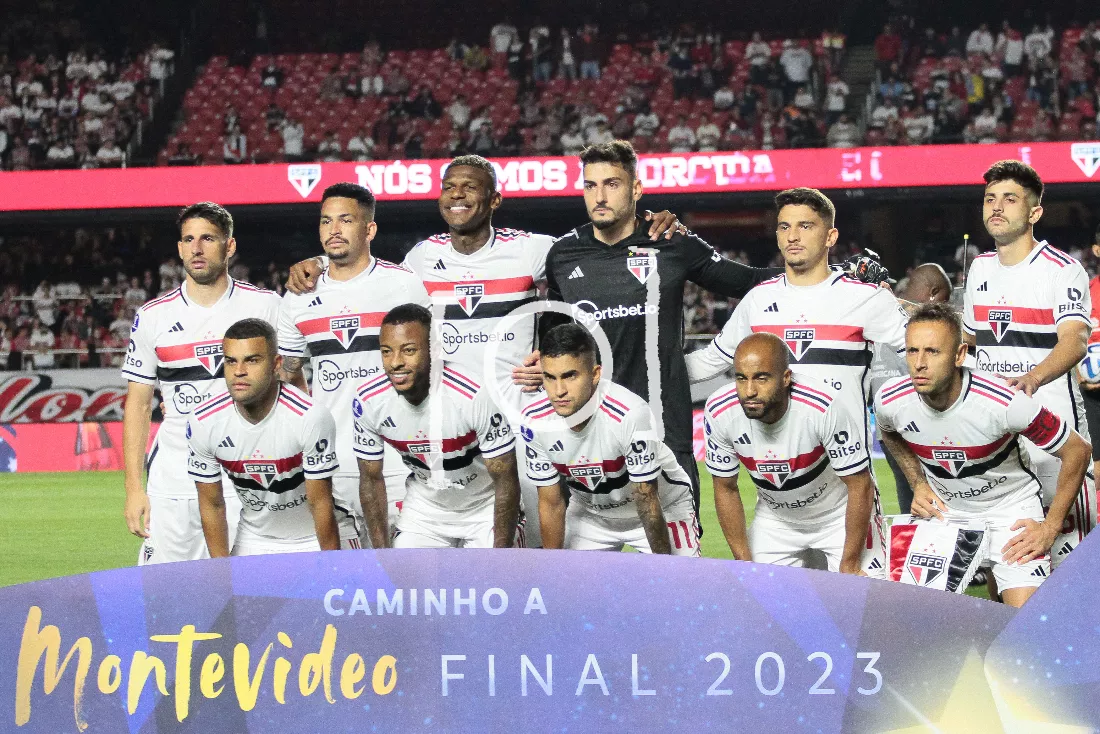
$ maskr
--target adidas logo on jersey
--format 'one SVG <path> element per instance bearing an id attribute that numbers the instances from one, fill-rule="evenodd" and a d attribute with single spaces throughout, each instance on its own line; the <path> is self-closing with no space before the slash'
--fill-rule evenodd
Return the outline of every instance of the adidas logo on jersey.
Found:
<path id="1" fill-rule="evenodd" d="M 549 449 L 549 451 L 554 452 L 560 452 L 564 450 L 564 447 L 561 441 L 559 440 L 552 445 Z"/>
<path id="2" fill-rule="evenodd" d="M 1044 578 L 1049 575 L 1045 567 L 1044 566 L 1040 566 L 1031 572 L 1030 576 Z"/>
<path id="3" fill-rule="evenodd" d="M 915 433 L 920 431 L 915 421 L 912 421 L 904 427 L 903 431 L 913 432 Z"/>
<path id="4" fill-rule="evenodd" d="M 232 441 L 230 436 L 226 436 L 223 441 L 219 444 L 219 448 L 235 448 L 235 444 Z"/>
<path id="5" fill-rule="evenodd" d="M 322 299 L 318 296 L 313 299 L 308 305 L 307 307 L 311 307 L 318 306 L 322 305 Z"/>
<path id="6" fill-rule="evenodd" d="M 578 267 L 577 265 L 568 277 L 568 279 L 572 279 L 583 278 L 584 274 L 579 265 Z"/>
<path id="7" fill-rule="evenodd" d="M 744 433 L 736 439 L 735 443 L 743 445 L 749 445 L 751 442 L 747 434 L 748 433 Z"/>
<path id="8" fill-rule="evenodd" d="M 984 281 L 978 286 L 977 291 L 980 292 L 987 292 L 988 290 L 988 283 Z"/>
<path id="9" fill-rule="evenodd" d="M 387 416 L 387 418 L 383 421 L 381 425 L 391 428 L 396 428 L 396 425 L 392 418 L 392 417 Z"/>
<path id="10" fill-rule="evenodd" d="M 772 304 L 768 306 L 765 310 L 766 313 L 778 313 L 779 309 L 778 308 L 777 303 L 773 302 Z"/>
<path id="11" fill-rule="evenodd" d="M 876 557 L 872 561 L 868 566 L 868 570 L 877 570 L 882 568 L 883 566 L 881 559 Z"/>
<path id="12" fill-rule="evenodd" d="M 181 332 L 185 330 L 181 323 L 177 321 L 169 330 L 169 333 Z"/>
<path id="13" fill-rule="evenodd" d="M 439 259 L 435 265 L 433 266 L 433 270 L 446 270 L 446 267 L 442 259 Z"/>
<path id="14" fill-rule="evenodd" d="M 1057 555 L 1062 556 L 1068 555 L 1073 549 L 1073 548 L 1069 542 L 1065 542 L 1058 550 Z"/>

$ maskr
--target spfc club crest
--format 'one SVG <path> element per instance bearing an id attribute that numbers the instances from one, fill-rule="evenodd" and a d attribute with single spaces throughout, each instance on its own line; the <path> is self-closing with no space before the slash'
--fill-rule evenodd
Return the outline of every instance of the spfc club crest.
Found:
<path id="1" fill-rule="evenodd" d="M 1012 313 L 1011 309 L 990 309 L 988 315 L 988 322 L 996 340 L 1000 342 L 1004 334 L 1008 329 L 1012 321 Z"/>
<path id="2" fill-rule="evenodd" d="M 1100 143 L 1089 143 L 1074 143 L 1071 147 L 1071 157 L 1084 174 L 1091 179 L 1100 168 Z"/>
<path id="3" fill-rule="evenodd" d="M 459 305 L 468 316 L 472 315 L 480 301 L 484 295 L 484 285 L 481 283 L 459 283 L 454 286 L 454 293 L 457 299 Z"/>
<path id="4" fill-rule="evenodd" d="M 800 361 L 815 339 L 815 328 L 811 327 L 784 328 L 784 334 L 783 338 L 795 359 Z"/>
<path id="5" fill-rule="evenodd" d="M 216 377 L 221 369 L 223 362 L 223 347 L 221 341 L 198 344 L 194 346 L 194 353 L 197 360 L 212 376 Z"/>
<path id="6" fill-rule="evenodd" d="M 651 255 L 631 255 L 627 260 L 628 270 L 640 283 L 644 284 L 655 268 L 655 257 Z"/>
<path id="7" fill-rule="evenodd" d="M 269 461 L 246 461 L 244 464 L 245 473 L 260 484 L 265 488 L 269 487 L 277 474 L 277 468 L 275 462 Z"/>
<path id="8" fill-rule="evenodd" d="M 909 554 L 906 566 L 916 585 L 921 586 L 926 586 L 930 584 L 940 575 L 944 572 L 947 559 L 943 556 L 927 552 L 914 553 Z"/>
<path id="9" fill-rule="evenodd" d="M 594 491 L 597 486 L 604 477 L 602 463 L 591 463 L 589 464 L 570 465 L 569 470 L 570 476 L 590 491 Z"/>
<path id="10" fill-rule="evenodd" d="M 320 181 L 322 176 L 322 166 L 319 164 L 293 164 L 288 166 L 288 180 L 302 198 L 308 198 L 317 185 Z"/>
<path id="11" fill-rule="evenodd" d="M 932 459 L 950 473 L 953 477 L 958 475 L 966 463 L 967 458 L 964 450 L 956 448 L 932 448 Z"/>
<path id="12" fill-rule="evenodd" d="M 776 487 L 779 488 L 791 474 L 790 462 L 786 460 L 769 460 L 767 461 L 758 461 L 756 465 L 758 473 Z"/>
<path id="13" fill-rule="evenodd" d="M 334 317 L 330 319 L 330 331 L 346 350 L 353 341 L 360 326 L 360 317 L 356 315 L 354 316 L 344 316 Z"/>

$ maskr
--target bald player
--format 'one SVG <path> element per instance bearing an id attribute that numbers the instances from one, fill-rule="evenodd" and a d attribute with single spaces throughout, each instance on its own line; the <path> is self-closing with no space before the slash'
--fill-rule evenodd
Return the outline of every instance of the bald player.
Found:
<path id="1" fill-rule="evenodd" d="M 917 266 L 909 275 L 904 288 L 899 294 L 899 300 L 907 309 L 926 303 L 941 303 L 950 301 L 952 290 L 950 279 L 942 267 L 934 262 Z M 905 360 L 893 347 L 876 344 L 870 372 L 871 395 L 875 395 L 886 381 L 908 374 Z M 886 460 L 894 477 L 899 507 L 902 514 L 909 514 L 913 495 L 912 490 L 898 464 L 883 445 Z M 881 442 L 881 432 L 876 426 L 876 434 Z"/>
<path id="2" fill-rule="evenodd" d="M 713 477 L 716 511 L 725 536 L 735 559 L 803 567 L 814 550 L 826 556 L 828 570 L 856 574 L 882 570 L 882 547 L 866 548 L 874 497 L 868 450 L 863 439 L 864 416 L 853 413 L 834 391 L 822 386 L 819 380 L 797 376 L 789 368 L 789 348 L 776 335 L 760 331 L 744 338 L 734 352 L 734 383 L 712 394 L 705 407 L 706 464 Z M 748 531 L 737 479 L 742 463 L 757 488 L 755 519 Z"/>

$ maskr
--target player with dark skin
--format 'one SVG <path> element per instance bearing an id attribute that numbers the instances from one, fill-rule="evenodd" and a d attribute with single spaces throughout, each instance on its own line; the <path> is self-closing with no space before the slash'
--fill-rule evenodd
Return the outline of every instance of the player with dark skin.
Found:
<path id="1" fill-rule="evenodd" d="M 380 352 L 384 370 L 394 390 L 412 405 L 419 405 L 428 399 L 431 383 L 431 354 L 429 344 L 429 331 L 423 324 L 415 321 L 395 324 L 383 323 L 379 336 Z M 492 479 L 495 492 L 494 527 L 494 547 L 509 548 L 513 546 L 519 513 L 520 496 L 517 463 L 514 450 L 493 458 L 482 456 L 486 469 Z M 358 462 L 360 474 L 360 500 L 374 549 L 390 547 L 390 533 L 388 525 L 388 507 L 382 460 L 372 461 L 360 458 Z"/>
<path id="2" fill-rule="evenodd" d="M 789 367 L 789 350 L 785 343 L 773 334 L 761 332 L 750 335 L 741 341 L 734 355 L 734 378 L 741 407 L 746 417 L 772 426 L 782 419 L 789 409 L 792 373 Z M 848 495 L 845 522 L 845 538 L 839 570 L 843 573 L 865 575 L 861 569 L 861 555 L 874 502 L 874 488 L 869 469 L 840 477 L 847 489 Z M 715 503 L 719 522 L 736 560 L 752 561 L 752 556 L 748 541 L 746 518 L 739 491 L 737 477 L 723 477 L 713 476 Z"/>
<path id="3" fill-rule="evenodd" d="M 471 166 L 453 166 L 447 170 L 437 202 L 440 214 L 448 226 L 452 246 L 460 253 L 467 255 L 477 252 L 490 240 L 492 224 L 492 214 L 503 204 L 503 196 L 494 186 L 491 178 L 485 170 Z M 324 265 L 319 258 L 311 258 L 291 266 L 286 288 L 296 293 L 311 292 Z M 656 213 L 646 210 L 645 217 L 651 224 L 649 232 L 651 240 L 656 241 L 662 236 L 669 240 L 674 233 L 687 231 L 669 210 Z"/>
<path id="4" fill-rule="evenodd" d="M 223 345 L 225 380 L 235 408 L 247 422 L 257 424 L 264 420 L 274 408 L 281 387 L 278 376 L 283 358 L 277 354 L 275 343 L 261 337 L 246 339 L 225 339 Z M 227 518 L 221 482 L 196 482 L 202 525 L 211 557 L 227 557 L 230 553 Z M 340 550 L 339 530 L 335 518 L 331 478 L 311 479 L 307 477 L 305 481 L 306 496 L 314 522 L 317 539 L 322 550 Z"/>

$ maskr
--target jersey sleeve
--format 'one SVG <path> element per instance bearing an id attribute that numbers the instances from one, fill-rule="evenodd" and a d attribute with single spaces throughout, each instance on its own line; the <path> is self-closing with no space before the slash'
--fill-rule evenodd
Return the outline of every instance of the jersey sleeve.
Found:
<path id="1" fill-rule="evenodd" d="M 149 385 L 155 384 L 156 378 L 157 357 L 155 350 L 155 334 L 151 316 L 143 309 L 139 309 L 135 316 L 131 329 L 131 334 L 127 352 L 122 369 L 122 376 L 129 381 Z"/>
<path id="2" fill-rule="evenodd" d="M 724 477 L 736 477 L 739 472 L 740 459 L 731 441 L 724 430 L 722 425 L 709 408 L 704 409 L 705 462 L 707 469 L 713 476 Z"/>
<path id="3" fill-rule="evenodd" d="M 214 483 L 221 483 L 221 468 L 214 454 L 214 449 L 209 440 L 208 431 L 197 422 L 192 417 L 188 422 L 185 431 L 189 449 L 188 464 L 188 474 L 195 482 Z"/>
<path id="4" fill-rule="evenodd" d="M 292 300 L 292 294 L 288 293 L 283 297 L 279 312 L 278 329 L 277 337 L 279 355 L 302 358 L 307 357 L 308 345 L 305 336 L 299 329 L 294 319 Z"/>
<path id="5" fill-rule="evenodd" d="M 423 259 L 421 255 L 423 251 L 424 244 L 421 242 L 414 246 L 406 255 L 401 264 L 419 277 L 421 273 L 420 267 Z"/>
<path id="6" fill-rule="evenodd" d="M 552 246 L 547 253 L 545 265 L 545 276 L 547 287 L 546 300 L 551 301 L 561 302 L 564 300 L 557 279 L 554 252 Z M 543 311 L 538 318 L 538 333 L 540 340 L 552 328 L 563 323 L 568 323 L 569 319 L 565 315 L 550 311 Z"/>
<path id="7" fill-rule="evenodd" d="M 761 282 L 783 272 L 778 269 L 766 269 L 754 268 L 725 258 L 704 240 L 693 235 L 681 237 L 681 246 L 686 260 L 688 280 L 716 294 L 730 298 L 743 298 L 751 288 Z"/>
<path id="8" fill-rule="evenodd" d="M 661 465 L 658 457 L 661 449 L 661 442 L 653 428 L 653 418 L 647 406 L 632 409 L 623 423 L 623 452 L 629 477 L 632 482 L 646 482 L 655 480 L 660 475 Z"/>
<path id="9" fill-rule="evenodd" d="M 480 390 L 472 403 L 472 421 L 482 455 L 488 458 L 493 458 L 503 455 L 515 448 L 515 441 L 509 423 L 503 414 L 490 398 L 487 390 Z"/>
<path id="10" fill-rule="evenodd" d="M 974 298 L 972 290 L 974 279 L 970 278 L 968 272 L 963 298 L 962 324 L 964 332 L 972 336 L 976 334 L 976 322 L 974 312 Z M 971 271 L 975 266 L 971 264 Z"/>
<path id="11" fill-rule="evenodd" d="M 897 433 L 896 422 L 889 407 L 883 405 L 882 398 L 883 392 L 890 382 L 888 381 L 878 390 L 873 399 L 873 409 L 876 426 L 879 430 L 893 433 Z"/>
<path id="12" fill-rule="evenodd" d="M 524 460 L 527 477 L 537 486 L 551 486 L 560 483 L 560 476 L 546 452 L 529 429 L 523 428 L 521 432 L 524 445 Z"/>
<path id="13" fill-rule="evenodd" d="M 868 469 L 870 465 L 870 457 L 864 441 L 864 425 L 862 420 L 858 419 L 837 399 L 833 399 L 821 419 L 821 433 L 820 438 L 828 456 L 830 464 L 838 476 L 846 476 Z"/>
<path id="14" fill-rule="evenodd" d="M 384 454 L 383 442 L 370 420 L 368 411 L 359 397 L 355 394 L 352 398 L 352 412 L 354 424 L 354 441 L 353 449 L 358 459 L 369 461 L 382 461 Z"/>
<path id="15" fill-rule="evenodd" d="M 1091 326 L 1091 293 L 1087 274 L 1081 264 L 1076 263 L 1061 269 L 1056 287 L 1054 313 L 1056 326 L 1073 321 L 1080 321 Z"/>
<path id="16" fill-rule="evenodd" d="M 339 468 L 336 452 L 336 428 L 333 416 L 326 408 L 315 403 L 305 414 L 302 441 L 303 469 L 308 479 L 323 479 L 333 476 Z"/>
<path id="17" fill-rule="evenodd" d="M 529 259 L 532 278 L 536 283 L 546 279 L 546 262 L 549 251 L 555 239 L 547 235 L 533 234 L 529 237 L 527 255 Z"/>
<path id="18" fill-rule="evenodd" d="M 1021 392 L 1016 392 L 1006 410 L 1007 427 L 1009 431 L 1019 434 L 1036 444 L 1041 450 L 1051 453 L 1058 451 L 1068 440 L 1071 429 L 1063 419 L 1045 407 L 1037 400 Z"/>
<path id="19" fill-rule="evenodd" d="M 711 378 L 727 370 L 732 363 L 737 345 L 743 338 L 751 333 L 748 318 L 752 298 L 745 298 L 738 305 L 733 314 L 715 338 L 704 348 L 691 353 L 686 356 L 689 380 L 693 383 Z"/>
<path id="20" fill-rule="evenodd" d="M 905 335 L 908 316 L 892 292 L 885 288 L 880 287 L 866 305 L 864 313 L 868 316 L 864 328 L 864 338 L 876 344 L 887 344 L 900 352 L 905 346 Z"/>

